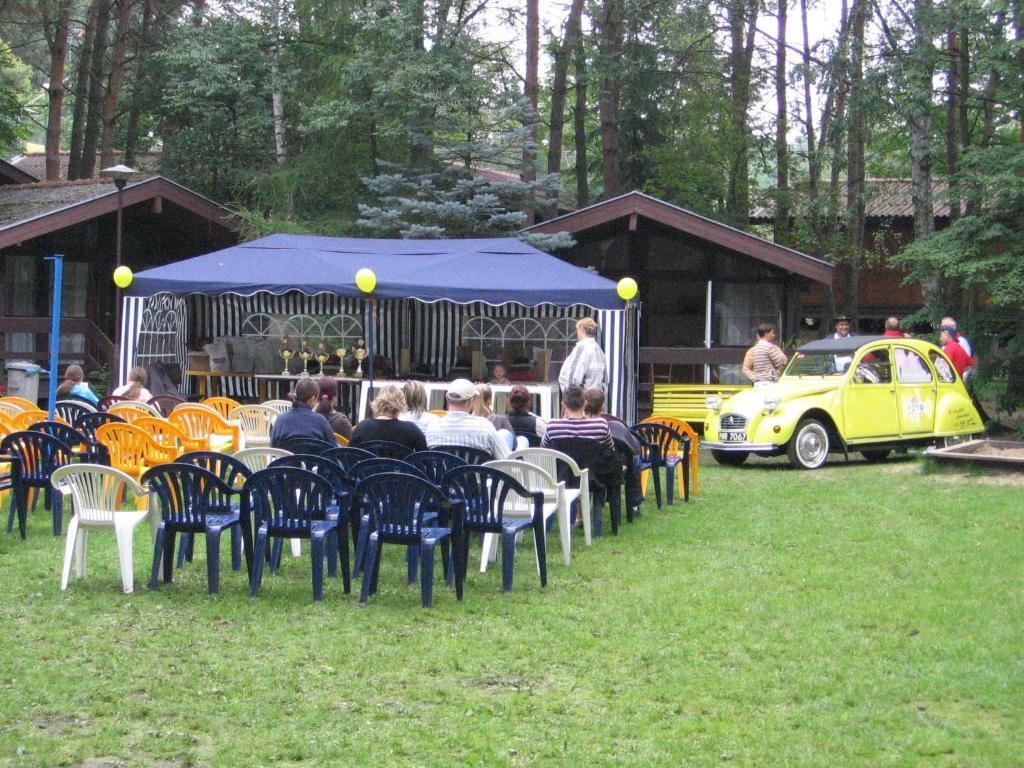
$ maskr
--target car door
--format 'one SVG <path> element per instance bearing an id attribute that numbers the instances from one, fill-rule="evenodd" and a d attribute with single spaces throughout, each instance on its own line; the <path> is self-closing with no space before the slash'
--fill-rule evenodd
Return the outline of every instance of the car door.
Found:
<path id="1" fill-rule="evenodd" d="M 854 361 L 842 394 L 842 408 L 845 422 L 844 439 L 850 441 L 899 436 L 900 425 L 897 407 L 896 388 L 893 378 L 891 349 L 887 344 L 866 348 Z"/>
<path id="2" fill-rule="evenodd" d="M 896 345 L 894 349 L 897 407 L 900 423 L 900 431 L 903 436 L 913 436 L 932 432 L 934 428 L 936 405 L 936 382 L 929 365 L 920 354 L 906 347 Z"/>

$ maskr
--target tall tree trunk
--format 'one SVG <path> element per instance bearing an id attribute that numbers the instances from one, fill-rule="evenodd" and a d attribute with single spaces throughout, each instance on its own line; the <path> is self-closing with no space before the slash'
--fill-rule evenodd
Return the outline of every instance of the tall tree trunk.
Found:
<path id="1" fill-rule="evenodd" d="M 787 7 L 789 0 L 779 0 L 777 20 L 776 62 L 775 77 L 777 117 L 776 122 L 776 213 L 774 220 L 773 235 L 775 242 L 785 244 L 789 242 L 790 222 L 790 192 L 788 186 L 789 169 L 787 164 L 789 159 L 787 130 L 788 126 L 787 113 L 788 107 L 787 92 L 786 39 Z"/>
<path id="2" fill-rule="evenodd" d="M 865 172 L 864 149 L 865 144 L 864 39 L 868 0 L 854 0 L 850 21 L 850 64 L 849 127 L 847 143 L 847 233 L 849 241 L 849 250 L 845 264 L 847 277 L 846 294 L 844 305 L 855 327 L 859 318 L 859 272 L 864 234 L 865 202 Z"/>
<path id="3" fill-rule="evenodd" d="M 142 107 L 143 93 L 148 74 L 146 67 L 148 62 L 148 56 L 152 42 L 150 38 L 154 12 L 154 0 L 144 0 L 140 35 L 135 50 L 135 73 L 132 100 L 128 116 L 125 132 L 125 144 L 124 161 L 126 165 L 131 166 L 135 163 L 139 134 L 139 123 Z"/>
<path id="4" fill-rule="evenodd" d="M 547 170 L 548 174 L 560 174 L 561 170 L 563 139 L 569 63 L 573 52 L 577 46 L 580 33 L 583 0 L 572 0 L 562 42 L 554 56 L 551 101 L 550 125 Z"/>
<path id="5" fill-rule="evenodd" d="M 284 110 L 284 86 L 282 78 L 280 63 L 282 42 L 281 21 L 282 10 L 281 5 L 282 0 L 275 0 L 272 9 L 273 16 L 272 25 L 273 45 L 271 61 L 271 89 L 272 115 L 275 144 L 275 157 L 278 165 L 283 165 L 287 159 L 286 128 Z"/>
<path id="6" fill-rule="evenodd" d="M 1018 75 L 1024 74 L 1024 0 L 1013 0 L 1013 21 L 1015 32 L 1015 40 L 1017 44 L 1016 51 L 1016 58 L 1018 65 Z M 1024 142 L 1024 104 L 1017 109 L 1017 115 L 1019 126 L 1019 141 Z"/>
<path id="7" fill-rule="evenodd" d="M 959 218 L 961 209 L 957 175 L 959 171 L 961 143 L 961 115 L 960 98 L 962 94 L 961 86 L 966 74 L 963 62 L 963 53 L 966 40 L 961 37 L 958 30 L 960 26 L 958 16 L 960 12 L 958 0 L 951 0 L 950 5 L 951 16 L 946 34 L 946 51 L 947 67 L 945 75 L 946 83 L 946 106 L 945 145 L 950 221 Z"/>
<path id="8" fill-rule="evenodd" d="M 99 3 L 103 0 L 93 0 L 89 7 L 82 42 L 79 49 L 76 71 L 76 84 L 68 159 L 67 178 L 72 181 L 81 177 L 82 145 L 83 144 L 85 111 L 88 102 L 89 74 L 96 29 Z"/>
<path id="9" fill-rule="evenodd" d="M 60 180 L 60 142 L 62 109 L 65 92 L 64 77 L 71 8 L 71 3 L 65 0 L 57 4 L 55 10 L 47 1 L 41 5 L 42 23 L 50 55 L 49 81 L 48 90 L 49 99 L 47 121 L 45 156 L 46 180 Z M 56 20 L 51 16 L 56 10 Z"/>
<path id="10" fill-rule="evenodd" d="M 601 67 L 601 75 L 598 105 L 603 165 L 603 184 L 602 199 L 612 198 L 619 193 L 620 173 L 618 108 L 620 95 L 620 82 L 617 72 L 623 44 L 623 0 L 603 0 L 597 27 Z"/>
<path id="11" fill-rule="evenodd" d="M 103 90 L 104 63 L 110 17 L 111 0 L 100 0 L 98 11 L 96 35 L 90 67 L 90 82 L 80 170 L 81 178 L 91 178 L 95 172 L 96 153 L 100 130 Z"/>
<path id="12" fill-rule="evenodd" d="M 931 116 L 932 82 L 935 64 L 932 42 L 932 13 L 931 0 L 913 0 L 914 46 L 911 59 L 912 73 L 910 79 L 911 111 L 909 117 L 911 137 L 910 152 L 912 199 L 915 240 L 927 237 L 934 233 L 934 211 L 932 195 L 931 160 L 930 146 L 933 132 Z M 940 284 L 938 278 L 934 277 L 921 282 L 925 306 L 933 315 L 940 311 Z"/>
<path id="13" fill-rule="evenodd" d="M 732 219 L 740 226 L 746 227 L 749 223 L 749 154 L 750 142 L 748 116 L 751 93 L 751 73 L 758 9 L 758 0 L 730 0 L 728 10 L 731 47 L 729 81 L 730 103 L 729 128 L 731 135 L 729 150 L 731 155 L 728 183 L 727 211 Z"/>
<path id="14" fill-rule="evenodd" d="M 802 53 L 803 69 L 802 73 L 804 108 L 804 124 L 807 146 L 810 204 L 812 216 L 816 218 L 818 197 L 818 183 L 820 176 L 820 165 L 816 150 L 816 141 L 814 125 L 813 104 L 811 94 L 811 78 L 812 66 L 807 13 L 807 0 L 800 0 L 801 22 L 803 48 Z"/>
<path id="15" fill-rule="evenodd" d="M 527 111 L 524 117 L 524 125 L 526 129 L 525 141 L 522 154 L 522 170 L 521 177 L 524 182 L 532 185 L 536 180 L 538 104 L 539 84 L 539 0 L 526 0 L 526 60 L 524 93 Z M 532 187 L 525 207 L 526 223 L 529 227 L 535 220 L 535 194 Z"/>
<path id="16" fill-rule="evenodd" d="M 582 34 L 577 36 L 577 42 L 574 59 L 575 106 L 573 115 L 574 127 L 574 135 L 576 190 L 576 203 L 579 208 L 589 205 L 589 187 L 586 122 L 587 108 L 587 78 L 586 51 Z"/>
<path id="17" fill-rule="evenodd" d="M 430 123 L 433 116 L 431 108 L 421 110 L 413 119 L 410 156 L 412 168 L 425 170 L 432 160 L 433 152 L 433 141 L 430 129 Z M 413 56 L 421 60 L 426 56 L 425 37 L 425 13 L 424 0 L 409 0 L 413 27 L 411 41 Z"/>
<path id="18" fill-rule="evenodd" d="M 103 106 L 102 123 L 101 155 L 100 164 L 101 168 L 113 165 L 114 151 L 113 144 L 124 72 L 132 7 L 131 0 L 118 0 L 118 14 L 114 48 L 112 56 L 111 71 L 108 88 Z"/>

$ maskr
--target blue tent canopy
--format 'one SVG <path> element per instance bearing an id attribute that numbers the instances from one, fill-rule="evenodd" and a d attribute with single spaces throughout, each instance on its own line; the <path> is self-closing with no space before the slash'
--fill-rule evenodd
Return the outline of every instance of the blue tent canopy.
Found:
<path id="1" fill-rule="evenodd" d="M 462 304 L 480 301 L 495 305 L 513 302 L 528 306 L 547 304 L 562 306 L 581 304 L 598 309 L 622 309 L 614 281 L 577 267 L 512 238 L 449 240 L 410 240 L 342 238 L 277 234 L 233 247 L 137 273 L 127 292 L 128 296 L 150 296 L 158 293 L 215 295 L 229 294 L 250 295 L 260 292 L 279 294 L 297 290 L 310 295 L 326 292 L 349 297 L 363 297 L 355 283 L 355 272 L 365 266 L 375 271 L 378 283 L 373 295 L 382 299 L 415 299 L 426 302 L 446 300 Z"/>

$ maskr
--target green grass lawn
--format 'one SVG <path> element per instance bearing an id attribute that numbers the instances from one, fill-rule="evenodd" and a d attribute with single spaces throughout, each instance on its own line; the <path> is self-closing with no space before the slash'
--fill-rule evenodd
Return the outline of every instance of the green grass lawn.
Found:
<path id="1" fill-rule="evenodd" d="M 1024 544 L 1020 485 L 924 471 L 916 459 L 875 466 L 835 459 L 825 469 L 807 474 L 763 460 L 735 470 L 703 465 L 699 497 L 658 511 L 650 501 L 638 522 L 586 549 L 577 536 L 572 568 L 563 567 L 554 535 L 547 590 L 540 589 L 528 547 L 518 549 L 514 592 L 501 594 L 499 566 L 482 575 L 471 568 L 464 603 L 438 584 L 433 610 L 420 609 L 418 588 L 405 587 L 400 552 L 386 549 L 379 592 L 365 609 L 329 580 L 323 604 L 312 604 L 308 560 L 287 559 L 280 575 L 266 577 L 259 599 L 250 600 L 242 574 L 224 572 L 220 597 L 206 596 L 204 555 L 153 594 L 145 589 L 152 554 L 145 527 L 137 535 L 134 595 L 121 594 L 113 536 L 93 535 L 87 578 L 58 591 L 63 542 L 50 536 L 48 514 L 31 515 L 28 541 L 0 533 L 0 766 L 598 765 L 1024 766 Z"/>

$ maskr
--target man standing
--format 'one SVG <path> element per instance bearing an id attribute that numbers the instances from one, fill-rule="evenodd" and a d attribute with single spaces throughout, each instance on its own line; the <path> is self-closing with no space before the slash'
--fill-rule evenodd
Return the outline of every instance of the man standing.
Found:
<path id="1" fill-rule="evenodd" d="M 834 319 L 835 331 L 833 335 L 833 339 L 844 339 L 853 335 L 850 333 L 851 323 L 850 318 L 844 315 L 840 315 Z M 836 355 L 835 359 L 836 371 L 845 371 L 852 362 L 852 355 Z"/>
<path id="2" fill-rule="evenodd" d="M 592 318 L 587 317 L 579 320 L 576 324 L 577 343 L 572 352 L 563 363 L 558 378 L 560 389 L 564 392 L 571 386 L 578 386 L 582 389 L 599 388 L 606 392 L 607 384 L 607 363 L 605 355 L 596 338 L 600 328 Z"/>
<path id="3" fill-rule="evenodd" d="M 897 317 L 893 316 L 885 319 L 883 337 L 898 338 L 905 338 L 906 334 L 902 332 L 900 321 Z"/>
<path id="4" fill-rule="evenodd" d="M 971 366 L 971 359 L 956 340 L 956 329 L 948 326 L 943 326 L 940 331 L 939 339 L 939 343 L 943 351 L 950 359 L 954 367 L 963 379 L 966 370 Z"/>
<path id="5" fill-rule="evenodd" d="M 969 358 L 973 357 L 973 353 L 972 346 L 967 338 L 963 334 L 958 331 L 957 323 L 955 319 L 951 317 L 945 317 L 941 319 L 940 328 L 951 328 L 954 333 L 956 341 L 964 350 Z"/>
<path id="6" fill-rule="evenodd" d="M 488 452 L 496 459 L 504 459 L 510 452 L 508 446 L 501 438 L 493 424 L 485 418 L 470 414 L 474 400 L 478 395 L 478 390 L 468 379 L 456 379 L 449 384 L 446 396 L 448 411 L 446 415 L 426 427 L 425 436 L 428 448 L 447 445 L 465 446 L 480 449 Z"/>
<path id="7" fill-rule="evenodd" d="M 758 340 L 745 356 L 742 367 L 743 375 L 757 386 L 777 381 L 788 359 L 775 342 L 777 337 L 775 326 L 770 323 L 763 323 L 758 326 L 757 331 Z"/>

